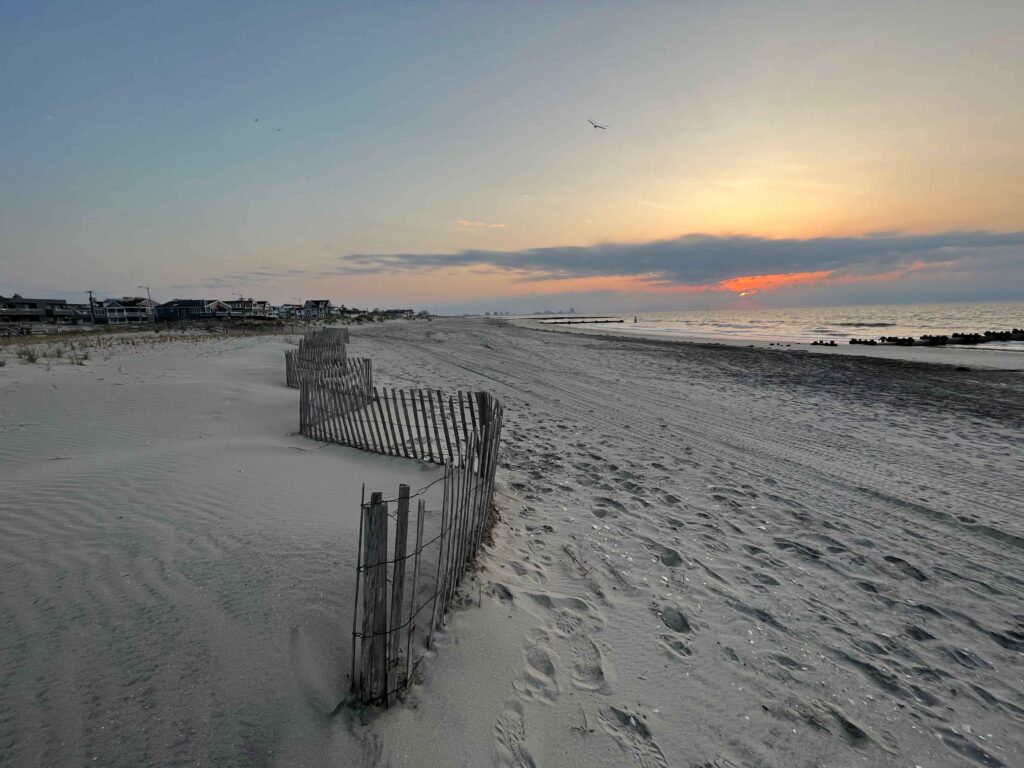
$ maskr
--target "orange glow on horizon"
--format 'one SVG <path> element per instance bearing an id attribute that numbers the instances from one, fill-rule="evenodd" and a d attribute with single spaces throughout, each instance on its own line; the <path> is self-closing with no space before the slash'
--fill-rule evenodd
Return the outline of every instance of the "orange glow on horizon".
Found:
<path id="1" fill-rule="evenodd" d="M 885 282 L 902 279 L 911 274 L 951 266 L 954 262 L 926 262 L 918 261 L 885 272 L 870 274 L 836 274 L 836 270 L 830 270 L 738 276 L 710 284 L 673 284 L 658 275 L 624 276 L 606 276 L 582 278 L 554 278 L 533 283 L 538 293 L 571 293 L 598 290 L 630 291 L 661 294 L 734 293 L 741 297 L 748 297 L 786 287 L 814 284 L 829 285 L 839 285 L 870 282 Z"/>
<path id="2" fill-rule="evenodd" d="M 444 297 L 445 302 L 485 298 L 490 299 L 529 298 L 542 296 L 607 292 L 627 294 L 676 295 L 731 295 L 753 301 L 759 294 L 802 285 L 843 285 L 859 283 L 881 283 L 902 280 L 912 275 L 955 266 L 954 261 L 934 262 L 919 261 L 871 274 L 837 274 L 837 270 L 742 275 L 707 284 L 674 283 L 659 273 L 636 275 L 601 275 L 578 277 L 539 274 L 526 271 L 474 265 L 394 275 L 387 281 L 389 300 L 415 304 L 426 293 Z M 353 275 L 344 277 L 344 291 L 368 295 L 379 288 L 380 275 Z M 297 282 L 293 287 L 297 294 L 306 289 Z M 324 289 L 322 279 L 316 290 Z"/>
<path id="3" fill-rule="evenodd" d="M 833 270 L 742 276 L 721 281 L 715 286 L 718 290 L 738 292 L 742 295 L 771 290 L 785 286 L 817 282 L 824 280 L 833 274 Z"/>

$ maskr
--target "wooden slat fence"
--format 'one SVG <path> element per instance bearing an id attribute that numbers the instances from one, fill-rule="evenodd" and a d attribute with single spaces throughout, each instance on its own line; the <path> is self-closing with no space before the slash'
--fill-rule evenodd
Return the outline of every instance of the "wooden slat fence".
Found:
<path id="1" fill-rule="evenodd" d="M 304 341 L 311 343 L 333 343 L 348 344 L 350 340 L 348 328 L 324 328 L 308 329 L 304 335 Z"/>
<path id="2" fill-rule="evenodd" d="M 332 365 L 301 378 L 299 383 L 300 395 L 300 434 L 324 442 L 331 442 L 359 447 L 345 438 L 354 436 L 349 427 L 354 420 L 350 413 L 363 408 L 373 400 L 372 360 L 363 358 L 349 358 L 344 364 Z"/>
<path id="3" fill-rule="evenodd" d="M 337 375 L 339 370 L 345 370 L 347 355 L 345 347 L 341 345 L 340 347 L 322 347 L 302 348 L 285 352 L 286 372 L 286 386 L 293 388 L 298 388 L 301 381 L 306 377 L 313 376 Z"/>
<path id="4" fill-rule="evenodd" d="M 483 392 L 461 392 L 446 396 L 441 390 L 380 388 L 371 385 L 353 392 L 349 384 L 337 381 L 327 376 L 306 378 L 300 388 L 300 433 L 325 442 L 334 442 L 385 455 L 414 459 L 442 465 L 454 462 L 459 454 L 459 445 L 480 431 L 483 420 L 493 417 L 492 411 L 499 407 L 493 397 Z M 316 412 L 316 418 L 303 420 L 301 414 Z"/>
<path id="5" fill-rule="evenodd" d="M 361 506 L 359 553 L 353 628 L 351 680 L 354 693 L 362 704 L 390 706 L 412 682 L 415 672 L 433 642 L 435 629 L 447 623 L 449 610 L 465 571 L 476 556 L 491 515 L 502 418 L 501 406 L 488 395 L 491 407 L 485 411 L 479 432 L 459 441 L 454 454 L 445 465 L 442 510 L 428 514 L 424 500 L 418 500 L 414 522 L 410 522 L 410 494 L 408 485 L 400 485 L 397 497 L 386 501 L 377 490 Z M 392 519 L 395 532 L 388 535 Z"/>
<path id="6" fill-rule="evenodd" d="M 299 342 L 298 349 L 285 352 L 286 364 L 286 386 L 297 389 L 301 380 L 311 375 L 324 376 L 344 375 L 344 369 L 347 356 L 347 344 L 349 340 L 349 332 L 347 328 L 322 328 L 307 330 Z"/>
<path id="7" fill-rule="evenodd" d="M 438 390 L 378 388 L 373 385 L 371 361 L 310 355 L 310 350 L 334 352 L 345 347 L 339 338 L 307 334 L 289 365 L 289 385 L 294 380 L 300 391 L 300 433 L 310 438 L 391 456 L 415 459 L 444 466 L 441 514 L 428 514 L 423 498 L 418 501 L 415 522 L 410 522 L 410 500 L 427 489 L 410 496 L 408 485 L 400 485 L 398 496 L 386 502 L 378 491 L 362 502 L 352 639 L 352 690 L 362 703 L 390 705 L 408 686 L 433 639 L 435 628 L 446 622 L 447 613 L 467 565 L 476 557 L 493 507 L 494 482 L 503 416 L 502 405 L 487 392 L 460 392 L 448 396 Z"/>

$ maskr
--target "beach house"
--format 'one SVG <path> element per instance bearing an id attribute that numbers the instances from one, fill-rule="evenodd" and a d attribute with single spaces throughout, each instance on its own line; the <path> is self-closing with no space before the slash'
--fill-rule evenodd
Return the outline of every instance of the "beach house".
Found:
<path id="1" fill-rule="evenodd" d="M 24 298 L 17 293 L 10 297 L 0 296 L 0 323 L 39 323 L 43 322 L 60 323 L 76 323 L 83 319 L 87 319 L 87 313 L 84 317 L 78 308 L 61 299 L 44 299 Z"/>
<path id="2" fill-rule="evenodd" d="M 100 302 L 94 308 L 97 321 L 113 325 L 148 323 L 154 321 L 157 303 L 147 298 L 137 297 L 123 297 L 118 299 L 107 299 Z"/>
<path id="3" fill-rule="evenodd" d="M 223 301 L 208 299 L 175 299 L 156 307 L 156 320 L 162 322 L 221 319 L 228 318 L 231 312 L 229 305 Z"/>
<path id="4" fill-rule="evenodd" d="M 326 299 L 322 300 L 306 300 L 303 305 L 302 310 L 304 319 L 322 319 L 332 316 L 333 312 L 333 306 L 330 300 Z"/>
<path id="5" fill-rule="evenodd" d="M 226 302 L 230 309 L 230 317 L 235 318 L 268 318 L 273 316 L 269 302 L 264 300 L 255 300 L 251 298 L 241 298 Z"/>
<path id="6" fill-rule="evenodd" d="M 277 317 L 284 319 L 289 319 L 300 318 L 302 306 L 297 304 L 283 304 L 275 308 Z"/>

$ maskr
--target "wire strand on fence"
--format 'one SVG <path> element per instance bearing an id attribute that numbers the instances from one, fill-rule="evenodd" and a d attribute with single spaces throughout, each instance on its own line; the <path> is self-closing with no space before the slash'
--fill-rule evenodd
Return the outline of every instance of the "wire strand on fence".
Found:
<path id="1" fill-rule="evenodd" d="M 356 681 L 355 690 L 362 703 L 389 706 L 393 697 L 408 688 L 433 638 L 434 627 L 447 623 L 447 616 L 468 565 L 476 557 L 493 503 L 493 480 L 501 422 L 499 407 L 481 409 L 477 423 L 482 433 L 471 432 L 467 443 L 459 444 L 459 458 L 466 463 L 446 463 L 443 476 L 424 486 L 416 495 L 420 495 L 440 482 L 444 482 L 445 491 L 442 503 L 440 529 L 423 538 L 425 518 L 420 514 L 415 527 L 415 543 L 410 550 L 396 539 L 394 555 L 387 551 L 389 543 L 379 524 L 362 524 L 363 537 L 377 535 L 376 542 L 360 541 L 360 551 L 375 551 L 384 555 L 358 563 L 356 581 L 363 584 L 363 598 L 356 598 L 357 612 L 362 605 L 363 620 L 354 622 L 354 636 L 359 646 L 364 670 L 371 670 L 383 664 L 389 675 L 397 675 L 397 683 L 381 691 L 380 678 L 366 673 Z M 418 582 L 407 596 L 403 594 L 397 581 L 401 573 L 403 580 L 407 561 L 414 559 L 418 567 L 427 551 L 436 557 L 437 571 L 426 591 Z M 371 522 L 375 516 L 385 519 L 392 516 L 387 504 L 382 503 L 383 493 L 374 492 L 369 503 L 361 505 L 361 516 Z M 425 649 L 413 647 L 413 627 L 421 625 L 426 612 L 431 614 Z M 394 569 L 395 578 L 379 584 L 369 575 L 382 573 Z M 390 589 L 390 601 L 370 597 L 370 590 Z M 385 610 L 389 620 L 385 625 L 366 611 Z M 404 632 L 407 636 L 404 652 L 405 672 L 401 672 L 403 653 L 399 639 Z M 379 643 L 390 637 L 391 646 L 381 651 Z M 368 654 L 386 654 L 386 659 L 367 658 Z M 410 538 L 414 531 L 408 528 L 405 535 Z M 396 499 L 404 499 L 405 488 Z"/>

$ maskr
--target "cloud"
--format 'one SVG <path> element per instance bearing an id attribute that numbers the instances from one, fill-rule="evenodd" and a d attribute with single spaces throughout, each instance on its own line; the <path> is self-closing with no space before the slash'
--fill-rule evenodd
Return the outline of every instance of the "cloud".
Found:
<path id="1" fill-rule="evenodd" d="M 1024 249 L 1024 232 L 956 231 L 936 234 L 916 235 L 885 232 L 860 236 L 799 239 L 771 239 L 749 236 L 719 236 L 695 234 L 654 242 L 537 248 L 515 251 L 469 250 L 453 253 L 409 253 L 344 256 L 336 271 L 340 274 L 365 274 L 487 266 L 507 271 L 522 282 L 617 276 L 636 278 L 657 291 L 679 287 L 709 287 L 752 276 L 813 275 L 820 279 L 857 278 L 889 273 L 904 273 L 938 264 L 945 265 L 1009 250 L 1019 258 Z"/>
<path id="2" fill-rule="evenodd" d="M 176 291 L 202 290 L 229 291 L 233 292 L 241 287 L 257 287 L 261 286 L 274 287 L 282 280 L 288 280 L 311 276 L 326 276 L 323 272 L 304 269 L 284 269 L 261 267 L 252 271 L 203 277 L 198 282 L 170 285 L 169 289 Z M 326 275 L 335 274 L 331 272 Z"/>
<path id="3" fill-rule="evenodd" d="M 505 229 L 507 225 L 503 223 L 491 223 L 475 221 L 463 219 L 456 220 L 457 222 L 462 228 L 477 228 L 500 229 Z"/>

